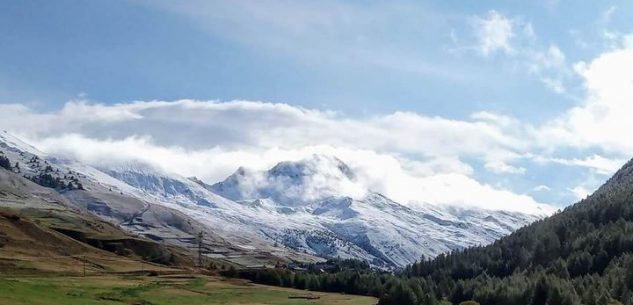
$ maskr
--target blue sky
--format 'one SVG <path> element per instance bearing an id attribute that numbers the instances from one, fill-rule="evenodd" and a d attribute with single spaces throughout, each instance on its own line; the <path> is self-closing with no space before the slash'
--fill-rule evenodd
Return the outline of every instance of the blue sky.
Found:
<path id="1" fill-rule="evenodd" d="M 527 73 L 500 51 L 485 57 L 465 51 L 456 56 L 447 51 L 473 44 L 471 30 L 473 19 L 494 10 L 510 18 L 519 18 L 531 24 L 536 36 L 533 48 L 546 48 L 552 43 L 562 49 L 570 62 L 591 58 L 602 51 L 601 32 L 596 27 L 610 7 L 617 7 L 607 26 L 626 31 L 632 26 L 626 22 L 631 3 L 591 2 L 580 7 L 572 2 L 533 1 L 530 6 L 491 1 L 479 1 L 468 6 L 460 3 L 405 2 L 397 4 L 386 2 L 323 2 L 317 5 L 298 2 L 270 4 L 258 1 L 238 4 L 204 0 L 184 8 L 168 1 L 21 1 L 2 3 L 0 35 L 4 38 L 0 54 L 3 85 L 2 99 L 58 106 L 83 93 L 92 100 L 108 103 L 132 100 L 189 98 L 230 100 L 241 99 L 286 102 L 310 107 L 336 109 L 352 113 L 367 113 L 409 110 L 448 116 L 465 116 L 482 108 L 542 119 L 561 111 L 573 103 L 543 87 L 536 77 Z M 304 18 L 291 18 L 285 14 L 300 15 L 309 11 L 314 14 Z M 584 39 L 589 45 L 583 48 L 577 46 L 576 39 Z M 252 11 L 271 9 L 258 15 Z M 451 35 L 460 41 L 454 44 Z"/>
<path id="2" fill-rule="evenodd" d="M 252 137 L 254 133 L 216 125 L 201 127 L 185 120 L 176 128 L 214 132 L 215 128 L 232 129 L 226 141 L 208 137 L 204 143 L 172 139 L 147 131 L 143 124 L 105 118 L 113 127 L 105 131 L 93 126 L 85 131 L 74 125 L 53 134 L 4 119 L 4 127 L 44 145 L 54 146 L 52 138 L 78 134 L 86 140 L 117 142 L 134 137 L 148 137 L 150 145 L 190 150 L 215 149 L 258 153 L 275 148 L 295 152 L 324 144 L 335 149 L 358 149 L 396 158 L 408 174 L 424 179 L 454 171 L 485 186 L 559 206 L 569 204 L 604 181 L 620 163 L 631 157 L 628 146 L 618 144 L 618 130 L 629 126 L 617 114 L 630 109 L 609 92 L 632 89 L 627 87 L 609 87 L 600 70 L 619 77 L 618 64 L 600 58 L 626 62 L 627 52 L 633 43 L 633 3 L 629 1 L 518 1 L 189 1 L 27 1 L 0 2 L 0 103 L 5 105 L 5 113 L 16 111 L 24 115 L 66 117 L 78 109 L 97 107 L 116 113 L 133 101 L 172 101 L 187 99 L 202 101 L 258 101 L 272 105 L 286 105 L 310 112 L 329 126 L 341 121 L 382 127 L 397 113 L 410 113 L 419 116 L 401 132 L 420 139 L 411 140 L 411 146 L 436 145 L 426 150 L 401 144 L 406 138 L 378 145 L 367 140 L 354 143 L 313 136 L 312 130 L 301 131 L 307 140 L 269 143 L 239 141 L 232 137 Z M 439 119 L 478 130 L 472 137 L 482 136 L 481 149 L 462 149 L 449 143 L 465 139 L 440 133 L 438 141 L 425 140 Z M 213 181 L 241 161 L 235 160 L 212 173 L 184 169 L 183 174 L 197 174 Z M 232 106 L 239 108 L 223 115 L 251 118 L 252 104 Z M 273 119 L 266 125 L 257 125 L 252 128 L 291 128 Z M 152 110 L 126 109 L 125 113 L 147 118 Z M 603 132 L 613 134 L 605 140 L 591 132 L 597 128 L 615 128 Z M 422 162 L 426 168 L 420 174 L 410 169 L 412 162 Z M 282 157 L 273 158 L 253 167 L 264 167 Z M 606 109 L 607 118 L 596 116 L 596 109 Z M 460 133 L 458 126 L 445 133 Z M 436 163 L 448 164 L 438 171 Z"/>

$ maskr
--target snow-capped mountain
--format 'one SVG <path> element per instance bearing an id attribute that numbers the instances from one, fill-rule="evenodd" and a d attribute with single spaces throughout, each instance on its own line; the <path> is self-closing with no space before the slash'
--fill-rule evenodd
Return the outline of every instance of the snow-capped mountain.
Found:
<path id="1" fill-rule="evenodd" d="M 540 217 L 533 215 L 500 211 L 491 211 L 472 208 L 468 209 L 427 204 L 412 206 L 402 205 L 378 193 L 364 189 L 356 183 L 353 171 L 339 159 L 328 156 L 315 155 L 310 158 L 296 162 L 281 162 L 267 171 L 257 172 L 240 168 L 225 180 L 205 188 L 218 194 L 247 205 L 252 209 L 260 211 L 260 215 L 267 213 L 283 214 L 276 218 L 280 227 L 286 218 L 294 224 L 305 222 L 304 228 L 281 231 L 282 243 L 288 247 L 311 252 L 321 256 L 339 256 L 346 257 L 359 255 L 377 265 L 390 266 L 402 266 L 422 257 L 433 257 L 441 253 L 470 246 L 486 244 Z M 340 247 L 341 243 L 350 247 Z"/>
<path id="2" fill-rule="evenodd" d="M 131 161 L 124 164 L 91 166 L 71 159 L 47 156 L 33 147 L 3 132 L 0 136 L 0 148 L 13 162 L 25 163 L 23 173 L 30 178 L 37 175 L 50 174 L 52 180 L 65 182 L 50 185 L 71 201 L 106 219 L 117 222 L 126 229 L 157 239 L 189 234 L 203 229 L 216 239 L 214 246 L 229 250 L 218 251 L 224 258 L 250 265 L 253 261 L 244 259 L 244 253 L 253 253 L 252 257 L 284 258 L 290 260 L 307 260 L 334 257 L 362 259 L 382 268 L 398 268 L 423 257 L 433 257 L 441 253 L 470 246 L 487 244 L 541 217 L 527 214 L 425 204 L 411 206 L 400 204 L 378 193 L 362 187 L 352 169 L 339 159 L 331 156 L 315 155 L 304 160 L 282 162 L 265 171 L 254 171 L 241 168 L 223 181 L 209 185 L 197 179 L 166 172 L 152 166 Z"/>
<path id="3" fill-rule="evenodd" d="M 233 200 L 240 201 L 267 198 L 286 206 L 299 206 L 309 202 L 317 201 L 329 197 L 339 197 L 343 196 L 358 197 L 365 195 L 367 191 L 355 181 L 355 175 L 347 165 L 337 158 L 323 155 L 314 155 L 309 158 L 298 162 L 281 162 L 265 172 L 259 172 L 249 171 L 241 167 L 233 174 L 223 181 L 212 185 L 208 189 L 222 196 Z"/>

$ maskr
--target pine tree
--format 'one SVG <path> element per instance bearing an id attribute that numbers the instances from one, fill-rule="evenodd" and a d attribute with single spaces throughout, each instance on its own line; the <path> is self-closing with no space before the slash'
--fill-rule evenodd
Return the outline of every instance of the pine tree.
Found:
<path id="1" fill-rule="evenodd" d="M 3 155 L 0 155 L 0 167 L 1 167 L 7 170 L 11 170 L 11 164 L 8 158 Z"/>
<path id="2" fill-rule="evenodd" d="M 547 304 L 548 297 L 549 293 L 549 290 L 548 285 L 546 280 L 543 276 L 538 282 L 534 290 L 530 304 L 533 305 L 543 305 Z"/>
<path id="3" fill-rule="evenodd" d="M 633 291 L 633 257 L 631 257 L 628 261 L 626 265 L 625 275 L 625 279 L 624 282 L 626 283 L 626 287 L 630 290 Z"/>

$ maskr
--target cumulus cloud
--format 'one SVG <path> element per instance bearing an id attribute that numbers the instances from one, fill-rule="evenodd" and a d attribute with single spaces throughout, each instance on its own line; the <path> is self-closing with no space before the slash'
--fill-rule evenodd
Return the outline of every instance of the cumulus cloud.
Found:
<path id="1" fill-rule="evenodd" d="M 514 28 L 514 21 L 494 10 L 490 10 L 485 17 L 476 17 L 474 23 L 474 27 L 479 43 L 479 51 L 484 55 L 488 55 L 500 52 L 511 54 L 515 52 L 511 40 L 515 37 Z"/>
<path id="2" fill-rule="evenodd" d="M 552 44 L 545 50 L 526 50 L 529 60 L 527 64 L 529 72 L 538 76 L 542 83 L 552 90 L 558 93 L 563 93 L 566 91 L 563 81 L 570 76 L 565 54 L 562 51 L 558 46 Z"/>
<path id="3" fill-rule="evenodd" d="M 472 176 L 473 168 L 460 159 L 466 157 L 487 160 L 512 160 L 518 156 L 517 149 L 526 149 L 526 144 L 510 133 L 507 127 L 517 123 L 512 118 L 486 113 L 474 114 L 470 120 L 453 120 L 407 112 L 353 119 L 334 112 L 305 109 L 284 104 L 243 101 L 223 102 L 183 100 L 173 102 L 155 101 L 108 105 L 93 104 L 83 101 L 71 101 L 60 111 L 38 113 L 16 105 L 5 105 L 0 113 L 3 127 L 29 138 L 45 151 L 57 154 L 72 155 L 91 164 L 124 162 L 130 160 L 146 162 L 166 170 L 188 176 L 195 175 L 211 183 L 223 179 L 241 165 L 256 169 L 266 169 L 281 161 L 305 158 L 315 153 L 336 156 L 350 165 L 358 175 L 358 180 L 369 189 L 381 192 L 401 202 L 425 202 L 479 206 L 485 208 L 536 211 L 542 206 L 533 198 L 479 182 Z M 505 172 L 513 171 L 512 167 L 506 163 Z M 500 171 L 497 165 L 493 170 Z"/>
<path id="4" fill-rule="evenodd" d="M 569 159 L 561 158 L 547 158 L 539 157 L 535 158 L 536 161 L 541 162 L 550 162 L 564 165 L 573 166 L 579 166 L 588 168 L 597 174 L 604 175 L 611 175 L 621 167 L 626 161 L 626 159 L 620 159 L 606 158 L 602 156 L 596 154 L 583 158 L 573 158 Z"/>
<path id="5" fill-rule="evenodd" d="M 494 173 L 503 174 L 507 173 L 512 174 L 524 174 L 527 170 L 523 167 L 517 167 L 513 166 L 501 161 L 492 161 L 485 163 L 485 168 L 490 171 Z"/>
<path id="6" fill-rule="evenodd" d="M 12 105 L 4 106 L 1 115 L 5 128 L 16 130 L 27 136 L 39 137 L 71 133 L 75 133 L 101 139 L 146 136 L 159 145 L 199 149 L 211 147 L 233 148 L 248 147 L 277 148 L 291 148 L 317 144 L 341 147 L 368 149 L 406 154 L 415 154 L 424 159 L 455 157 L 463 155 L 500 157 L 511 155 L 513 150 L 525 145 L 491 119 L 478 116 L 469 121 L 453 120 L 440 117 L 431 117 L 409 112 L 396 112 L 392 114 L 356 119 L 351 119 L 332 112 L 305 109 L 284 104 L 242 101 L 224 102 L 211 102 L 182 100 L 173 102 L 138 102 L 108 106 L 83 102 L 70 102 L 62 111 L 50 113 L 35 113 Z M 105 107 L 109 114 L 104 117 L 94 116 L 87 113 L 102 111 Z M 116 114 L 121 114 L 115 122 L 110 118 Z M 17 109 L 19 115 L 12 114 L 11 109 Z M 25 120 L 39 124 L 24 124 Z M 76 113 L 70 109 L 79 109 Z"/>
<path id="7" fill-rule="evenodd" d="M 608 51 L 588 62 L 581 62 L 575 65 L 576 72 L 582 77 L 587 96 L 583 103 L 569 110 L 563 115 L 540 129 L 540 138 L 544 145 L 557 146 L 561 143 L 578 148 L 599 148 L 608 154 L 628 157 L 633 148 L 633 142 L 624 140 L 629 137 L 630 130 L 633 130 L 633 121 L 631 117 L 633 110 L 633 71 L 629 68 L 633 66 L 633 46 L 628 46 Z"/>
<path id="8" fill-rule="evenodd" d="M 250 200 L 256 198 L 269 198 L 275 201 L 289 205 L 295 205 L 324 199 L 334 196 L 344 196 L 359 199 L 365 197 L 370 190 L 364 184 L 357 180 L 356 175 L 341 160 L 334 156 L 319 154 L 314 154 L 297 162 L 284 161 L 275 165 L 272 169 L 265 171 L 254 171 L 240 167 L 223 186 L 221 193 L 231 199 L 240 200 Z"/>
<path id="9" fill-rule="evenodd" d="M 140 160 L 180 174 L 198 176 L 209 182 L 220 181 L 241 165 L 257 169 L 267 169 L 280 161 L 301 159 L 316 153 L 335 155 L 348 163 L 359 173 L 359 179 L 366 187 L 386 194 L 401 202 L 427 202 L 465 205 L 470 204 L 491 208 L 509 208 L 532 209 L 540 204 L 531 197 L 480 182 L 475 177 L 472 160 L 481 161 L 485 170 L 500 175 L 525 174 L 530 167 L 515 165 L 519 161 L 531 161 L 586 168 L 597 174 L 606 175 L 613 173 L 629 156 L 633 144 L 624 140 L 633 126 L 630 119 L 633 75 L 628 67 L 633 66 L 633 47 L 625 44 L 619 48 L 607 51 L 591 61 L 578 63 L 575 72 L 583 79 L 587 94 L 585 101 L 538 127 L 509 116 L 488 112 L 478 112 L 463 120 L 458 120 L 407 112 L 352 118 L 336 112 L 301 108 L 286 104 L 246 101 L 223 102 L 186 100 L 172 101 L 141 101 L 111 105 L 104 105 L 81 101 L 70 101 L 59 111 L 38 112 L 17 104 L 0 105 L 0 125 L 33 141 L 43 149 L 54 153 L 71 154 L 90 163 Z M 564 65 L 565 57 L 556 47 L 550 47 L 549 56 L 540 60 L 539 66 L 550 69 Z M 569 149 L 576 149 L 576 155 L 559 157 L 558 152 L 569 155 Z"/>
<path id="10" fill-rule="evenodd" d="M 590 193 L 590 192 L 586 187 L 582 186 L 576 186 L 576 187 L 568 189 L 576 198 L 577 200 L 581 200 L 587 197 Z"/>
<path id="11" fill-rule="evenodd" d="M 615 49 L 610 49 L 594 59 L 576 64 L 574 72 L 582 79 L 586 92 L 585 101 L 537 127 L 510 116 L 487 112 L 478 112 L 462 120 L 404 112 L 353 118 L 336 112 L 301 108 L 286 104 L 248 101 L 223 102 L 186 100 L 172 101 L 141 101 L 111 105 L 104 105 L 81 101 L 71 101 L 58 111 L 38 112 L 18 104 L 0 104 L 0 126 L 29 139 L 45 151 L 62 154 L 70 154 L 90 163 L 136 160 L 151 163 L 165 170 L 189 176 L 195 175 L 211 183 L 221 180 L 241 166 L 264 170 L 281 161 L 303 159 L 315 153 L 337 156 L 353 168 L 364 187 L 383 193 L 403 203 L 427 202 L 442 204 L 474 205 L 494 209 L 536 210 L 541 206 L 532 197 L 478 181 L 472 161 L 481 162 L 485 170 L 499 175 L 524 174 L 531 168 L 517 162 L 549 163 L 588 169 L 593 173 L 604 175 L 612 174 L 631 154 L 633 143 L 624 140 L 632 129 L 633 72 L 627 68 L 633 66 L 633 45 L 623 44 Z M 535 72 L 565 66 L 565 55 L 556 47 L 547 48 L 548 55 L 536 61 Z M 588 194 L 588 186 L 568 189 L 579 197 Z"/>
<path id="12" fill-rule="evenodd" d="M 539 185 L 535 187 L 534 186 L 533 191 L 539 192 L 550 191 L 551 191 L 551 188 L 549 186 L 545 185 Z"/>
<path id="13" fill-rule="evenodd" d="M 542 45 L 532 23 L 519 16 L 513 17 L 507 16 L 495 10 L 491 10 L 486 15 L 474 17 L 472 27 L 474 41 L 466 42 L 467 46 L 460 46 L 457 50 L 473 50 L 487 58 L 494 54 L 502 55 L 514 61 L 517 66 L 521 66 L 528 73 L 535 76 L 548 88 L 557 93 L 567 93 L 565 84 L 573 74 L 563 51 L 556 44 Z M 462 43 L 457 39 L 458 34 L 453 31 L 451 35 L 455 44 Z"/>

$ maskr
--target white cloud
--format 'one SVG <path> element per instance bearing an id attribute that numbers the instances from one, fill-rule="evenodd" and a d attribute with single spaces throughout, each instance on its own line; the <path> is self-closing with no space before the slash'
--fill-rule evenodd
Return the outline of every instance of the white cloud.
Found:
<path id="1" fill-rule="evenodd" d="M 506 128 L 511 128 L 515 127 L 520 126 L 521 122 L 520 122 L 515 118 L 509 116 L 503 115 L 498 114 L 485 111 L 480 111 L 482 112 L 477 112 L 470 115 L 470 118 L 477 121 L 487 122 L 492 124 L 496 126 L 500 126 Z"/>
<path id="2" fill-rule="evenodd" d="M 566 90 L 564 85 L 562 81 L 559 79 L 552 78 L 548 77 L 542 77 L 541 80 L 542 83 L 555 92 L 560 94 L 565 93 Z"/>
<path id="3" fill-rule="evenodd" d="M 485 163 L 485 167 L 488 171 L 499 174 L 524 174 L 526 171 L 526 169 L 522 167 L 516 167 L 508 164 L 502 161 L 492 161 Z"/>
<path id="4" fill-rule="evenodd" d="M 526 50 L 529 59 L 527 63 L 529 72 L 539 77 L 540 80 L 549 88 L 557 93 L 564 93 L 566 90 L 563 82 L 569 75 L 568 65 L 566 60 L 566 56 L 558 46 L 552 44 L 545 50 Z"/>
<path id="5" fill-rule="evenodd" d="M 551 191 L 551 188 L 549 186 L 545 185 L 539 185 L 535 187 L 534 186 L 533 191 L 539 192 L 550 191 Z"/>
<path id="6" fill-rule="evenodd" d="M 255 171 L 241 167 L 238 174 L 242 177 L 238 186 L 238 190 L 242 198 L 257 198 L 268 197 L 274 200 L 285 204 L 294 205 L 298 202 L 310 202 L 327 198 L 333 196 L 345 196 L 359 199 L 367 195 L 368 190 L 365 184 L 358 181 L 354 175 L 341 169 L 340 159 L 330 155 L 314 154 L 301 160 L 302 166 L 296 167 L 292 164 L 282 163 L 276 169 L 287 173 L 299 171 L 305 175 L 300 182 L 295 180 L 296 178 L 283 175 L 266 175 L 264 171 Z"/>
<path id="7" fill-rule="evenodd" d="M 392 153 L 413 154 L 422 159 L 434 159 L 465 155 L 496 158 L 511 156 L 516 148 L 526 147 L 524 143 L 514 137 L 489 118 L 475 117 L 469 121 L 452 120 L 440 117 L 430 117 L 409 112 L 396 112 L 391 114 L 357 119 L 351 119 L 332 112 L 305 109 L 284 104 L 238 101 L 223 103 L 183 100 L 174 102 L 138 102 L 108 106 L 88 104 L 84 102 L 69 102 L 61 112 L 47 113 L 36 113 L 20 108 L 17 116 L 10 111 L 16 106 L 1 106 L 0 118 L 3 126 L 29 136 L 48 136 L 63 133 L 76 133 L 98 138 L 123 138 L 133 135 L 148 136 L 159 145 L 191 148 L 212 147 L 239 147 L 288 148 L 301 147 L 315 144 L 376 150 Z M 110 114 L 105 117 L 87 115 L 92 112 L 105 110 Z M 26 120 L 39 124 L 25 124 Z"/>
<path id="8" fill-rule="evenodd" d="M 541 129 L 538 137 L 544 146 L 568 146 L 580 148 L 599 148 L 607 154 L 627 158 L 633 150 L 633 142 L 624 140 L 630 138 L 630 132 L 633 128 L 633 121 L 631 117 L 633 110 L 633 72 L 633 46 L 608 51 L 589 62 L 581 62 L 576 65 L 576 72 L 583 78 L 587 96 L 583 103 L 569 110 L 562 116 L 552 121 Z"/>
<path id="9" fill-rule="evenodd" d="M 528 145 L 509 132 L 517 122 L 512 118 L 482 112 L 465 121 L 426 116 L 407 112 L 353 119 L 331 112 L 305 109 L 284 104 L 238 101 L 224 103 L 183 100 L 174 102 L 153 101 L 111 105 L 97 105 L 84 102 L 70 102 L 60 112 L 34 113 L 23 107 L 3 106 L 0 117 L 2 127 L 26 136 L 47 152 L 74 155 L 80 159 L 94 164 L 102 162 L 143 161 L 186 176 L 196 175 L 210 182 L 220 181 L 241 165 L 262 170 L 284 160 L 295 160 L 319 153 L 337 156 L 355 169 L 364 185 L 405 203 L 426 201 L 438 204 L 474 205 L 486 208 L 531 211 L 539 211 L 540 204 L 530 197 L 479 182 L 470 176 L 473 168 L 461 161 L 462 157 L 489 160 L 513 160 L 518 154 L 516 149 L 527 149 Z M 518 172 L 523 170 L 504 164 L 503 168 L 496 166 L 495 171 Z M 101 111 L 103 115 L 89 116 L 93 111 Z"/>
<path id="10" fill-rule="evenodd" d="M 508 202 L 523 202 L 522 210 L 539 206 L 531 197 L 476 181 L 471 161 L 481 161 L 487 171 L 500 174 L 523 174 L 530 170 L 529 166 L 515 166 L 515 160 L 547 162 L 590 169 L 592 173 L 607 175 L 614 172 L 633 150 L 633 142 L 627 141 L 633 122 L 630 118 L 633 111 L 633 71 L 633 45 L 622 44 L 616 49 L 610 49 L 592 60 L 576 64 L 576 74 L 583 79 L 587 94 L 583 103 L 536 127 L 512 117 L 484 111 L 472 114 L 468 119 L 457 120 L 404 112 L 353 118 L 334 112 L 300 108 L 285 104 L 241 101 L 213 102 L 186 100 L 171 102 L 157 101 L 102 105 L 79 101 L 70 102 L 60 111 L 36 112 L 22 105 L 0 105 L 0 126 L 34 140 L 46 150 L 75 154 L 86 161 L 139 158 L 178 173 L 199 176 L 210 182 L 218 181 L 242 165 L 262 170 L 282 160 L 297 160 L 318 151 L 338 156 L 362 173 L 364 184 L 403 202 L 426 201 L 435 203 L 472 204 L 493 208 L 515 205 Z M 547 50 L 547 56 L 535 57 L 535 71 L 556 70 L 567 65 L 565 55 L 553 44 Z M 579 188 L 571 188 L 578 194 L 586 194 Z"/>
<path id="11" fill-rule="evenodd" d="M 594 155 L 589 156 L 581 159 L 577 158 L 568 159 L 560 158 L 536 158 L 536 161 L 543 162 L 551 162 L 571 166 L 578 166 L 585 167 L 591 169 L 594 173 L 602 175 L 611 175 L 617 171 L 626 161 L 625 159 L 614 159 L 606 158 L 602 156 L 594 154 Z"/>
<path id="12" fill-rule="evenodd" d="M 581 200 L 586 198 L 590 193 L 590 191 L 584 187 L 582 186 L 576 186 L 576 187 L 568 189 L 575 197 L 577 200 Z"/>
<path id="13" fill-rule="evenodd" d="M 436 203 L 470 203 L 494 208 L 512 192 L 476 181 L 471 161 L 481 161 L 487 171 L 500 174 L 524 174 L 531 168 L 513 165 L 516 160 L 547 162 L 590 169 L 592 173 L 606 175 L 614 172 L 633 150 L 633 142 L 624 141 L 632 129 L 633 72 L 627 68 L 633 66 L 633 46 L 623 45 L 617 49 L 609 50 L 592 60 L 576 64 L 576 72 L 583 79 L 587 94 L 584 102 L 561 115 L 536 127 L 512 117 L 484 111 L 472 114 L 468 119 L 457 120 L 404 112 L 353 118 L 334 112 L 300 108 L 285 104 L 241 101 L 213 102 L 186 100 L 171 102 L 157 101 L 102 105 L 79 101 L 69 102 L 62 110 L 38 113 L 22 105 L 0 105 L 0 126 L 32 139 L 49 149 L 75 153 L 88 160 L 142 157 L 171 171 L 203 177 L 211 182 L 220 180 L 241 165 L 263 169 L 285 159 L 296 159 L 320 151 L 328 152 L 354 164 L 366 176 L 366 184 L 401 201 L 428 201 Z M 538 69 L 554 69 L 565 65 L 565 57 L 556 46 L 550 46 L 547 58 L 538 59 Z M 515 194 L 517 202 L 527 202 L 525 195 Z M 459 190 L 467 188 L 473 189 L 471 195 Z M 536 207 L 537 203 L 532 199 L 526 206 Z"/>
<path id="14" fill-rule="evenodd" d="M 497 54 L 506 55 L 507 59 L 514 61 L 516 65 L 522 67 L 528 73 L 535 76 L 548 88 L 557 93 L 562 94 L 566 92 L 565 83 L 572 74 L 564 53 L 556 44 L 545 46 L 541 44 L 532 24 L 521 17 L 509 17 L 493 10 L 483 16 L 478 16 L 474 18 L 473 28 L 476 42 L 474 46 L 460 47 L 451 51 L 462 50 L 475 50 L 480 54 L 486 56 Z M 453 44 L 460 44 L 457 40 L 453 38 Z M 456 37 L 457 33 L 451 32 L 452 37 Z"/>
<path id="15" fill-rule="evenodd" d="M 479 51 L 485 56 L 499 52 L 510 54 L 514 53 L 514 49 L 511 40 L 515 37 L 514 28 L 514 21 L 508 18 L 496 11 L 490 10 L 484 18 L 478 17 L 475 19 L 474 26 L 479 44 Z"/>

